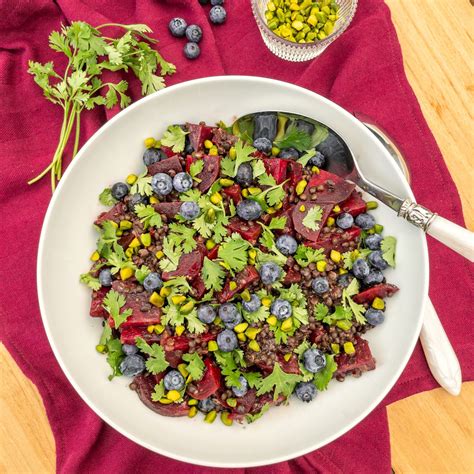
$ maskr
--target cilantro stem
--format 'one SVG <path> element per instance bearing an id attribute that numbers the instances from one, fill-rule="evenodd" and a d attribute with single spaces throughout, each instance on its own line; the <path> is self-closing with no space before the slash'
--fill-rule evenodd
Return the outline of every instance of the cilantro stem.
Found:
<path id="1" fill-rule="evenodd" d="M 73 152 L 72 157 L 73 159 L 76 155 L 78 151 L 79 146 L 80 130 L 80 110 L 77 110 L 76 115 L 76 125 L 75 138 Z"/>

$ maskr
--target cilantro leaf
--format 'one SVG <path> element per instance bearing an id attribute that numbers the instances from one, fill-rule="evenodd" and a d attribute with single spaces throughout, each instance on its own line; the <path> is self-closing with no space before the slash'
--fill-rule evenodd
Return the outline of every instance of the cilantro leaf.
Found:
<path id="1" fill-rule="evenodd" d="M 148 196 L 153 196 L 153 190 L 151 186 L 151 182 L 152 178 L 151 176 L 147 176 L 147 169 L 137 179 L 135 183 L 132 186 L 130 190 L 131 194 L 137 194 Z"/>
<path id="2" fill-rule="evenodd" d="M 201 182 L 201 179 L 197 178 L 197 174 L 198 176 L 202 171 L 204 167 L 204 161 L 201 159 L 193 162 L 190 166 L 190 168 L 189 172 L 192 178 L 197 182 Z"/>
<path id="3" fill-rule="evenodd" d="M 319 225 L 318 222 L 320 222 L 323 214 L 323 211 L 321 207 L 317 205 L 311 208 L 303 219 L 302 224 L 309 229 L 315 231 L 319 229 Z"/>
<path id="4" fill-rule="evenodd" d="M 321 303 L 317 303 L 315 307 L 314 308 L 314 313 L 315 319 L 319 321 L 323 321 L 326 317 L 328 315 L 329 311 L 328 307 L 325 304 Z"/>
<path id="5" fill-rule="evenodd" d="M 145 230 L 151 227 L 162 227 L 162 218 L 160 214 L 150 205 L 141 204 L 137 204 L 134 209 L 138 217 L 143 224 Z"/>
<path id="6" fill-rule="evenodd" d="M 282 185 L 280 185 L 268 190 L 266 197 L 267 203 L 268 201 L 269 206 L 274 206 L 280 204 L 284 199 L 286 194 L 283 188 L 283 182 Z"/>
<path id="7" fill-rule="evenodd" d="M 99 345 L 106 345 L 108 341 L 110 341 L 112 338 L 112 329 L 109 324 L 104 324 L 101 336 L 99 341 Z"/>
<path id="8" fill-rule="evenodd" d="M 225 277 L 225 272 L 221 265 L 205 257 L 203 262 L 202 273 L 203 280 L 206 288 L 208 290 L 212 289 L 219 292 L 222 288 Z"/>
<path id="9" fill-rule="evenodd" d="M 113 252 L 111 249 L 108 253 L 107 257 L 107 262 L 111 267 L 111 273 L 115 274 L 124 268 L 130 268 L 134 270 L 136 269 L 135 264 L 126 256 L 122 246 L 115 242 L 113 245 Z"/>
<path id="10" fill-rule="evenodd" d="M 102 222 L 101 227 L 97 227 L 99 233 L 99 237 L 97 243 L 97 249 L 98 253 L 102 256 L 107 256 L 111 249 L 113 244 L 118 242 L 118 238 L 116 234 L 117 225 L 112 221 L 108 221 Z"/>
<path id="11" fill-rule="evenodd" d="M 184 354 L 182 358 L 184 361 L 188 363 L 186 369 L 189 373 L 194 381 L 197 381 L 201 379 L 204 373 L 205 365 L 202 359 L 197 352 L 193 352 L 195 353 Z"/>
<path id="12" fill-rule="evenodd" d="M 151 273 L 151 270 L 146 265 L 142 265 L 140 268 L 135 271 L 135 277 L 140 284 L 143 284 L 143 282 L 147 276 Z"/>
<path id="13" fill-rule="evenodd" d="M 260 387 L 257 392 L 257 396 L 259 396 L 269 392 L 274 391 L 273 399 L 276 400 L 280 394 L 288 398 L 292 393 L 297 383 L 302 380 L 302 376 L 295 374 L 289 374 L 283 371 L 277 361 L 274 365 L 272 373 L 262 379 Z"/>
<path id="14" fill-rule="evenodd" d="M 365 324 L 366 320 L 363 314 L 367 310 L 362 304 L 358 304 L 353 301 L 352 296 L 358 293 L 359 289 L 359 285 L 358 280 L 354 278 L 348 286 L 348 287 L 343 289 L 342 294 L 343 307 L 350 310 L 359 324 Z"/>
<path id="15" fill-rule="evenodd" d="M 179 153 L 183 151 L 185 146 L 185 137 L 189 132 L 184 131 L 179 125 L 174 125 L 168 127 L 163 136 L 161 140 L 161 144 L 168 147 L 172 148 L 172 152 Z"/>
<path id="16" fill-rule="evenodd" d="M 284 229 L 287 221 L 287 217 L 286 216 L 282 216 L 280 217 L 276 217 L 272 218 L 270 223 L 268 226 L 269 229 L 274 230 L 280 230 Z"/>
<path id="17" fill-rule="evenodd" d="M 229 237 L 219 246 L 218 255 L 232 270 L 237 272 L 243 270 L 247 264 L 248 258 L 248 251 L 250 247 L 249 242 L 244 239 L 238 233 L 234 233 Z"/>
<path id="18" fill-rule="evenodd" d="M 311 146 L 311 136 L 305 132 L 301 130 L 298 130 L 293 124 L 289 126 L 285 135 L 282 139 L 275 141 L 276 146 L 281 149 L 290 148 L 294 148 L 301 152 L 310 148 Z"/>
<path id="19" fill-rule="evenodd" d="M 160 269 L 164 272 L 170 272 L 176 270 L 178 266 L 181 255 L 181 250 L 168 236 L 163 239 L 163 252 L 165 256 L 159 262 Z"/>
<path id="20" fill-rule="evenodd" d="M 191 201 L 198 202 L 198 201 L 201 196 L 201 192 L 197 189 L 191 189 L 186 192 L 182 193 L 180 193 L 179 199 L 182 201 Z"/>
<path id="21" fill-rule="evenodd" d="M 257 372 L 246 372 L 244 375 L 248 383 L 249 387 L 259 389 L 261 384 L 262 378 L 262 377 L 261 373 Z"/>
<path id="22" fill-rule="evenodd" d="M 85 284 L 90 288 L 93 290 L 99 290 L 101 286 L 101 285 L 98 278 L 93 277 L 90 273 L 85 273 L 80 275 L 80 282 Z"/>
<path id="23" fill-rule="evenodd" d="M 381 243 L 381 249 L 383 253 L 382 256 L 385 261 L 392 267 L 396 267 L 395 266 L 396 244 L 397 242 L 396 238 L 392 236 L 385 236 Z"/>
<path id="24" fill-rule="evenodd" d="M 246 415 L 246 420 L 248 423 L 252 423 L 254 422 L 263 416 L 263 414 L 267 412 L 269 410 L 270 406 L 270 405 L 267 401 L 262 407 L 260 411 L 255 414 L 252 414 Z"/>
<path id="25" fill-rule="evenodd" d="M 323 248 L 319 249 L 314 249 L 310 247 L 303 245 L 299 245 L 295 254 L 294 257 L 298 264 L 303 267 L 307 267 L 311 263 L 323 260 L 325 260 L 324 250 Z"/>
<path id="26" fill-rule="evenodd" d="M 169 365 L 165 357 L 165 353 L 162 347 L 158 344 L 154 343 L 150 346 L 143 338 L 139 337 L 136 340 L 136 345 L 141 351 L 149 356 L 146 362 L 146 367 L 149 372 L 153 374 L 157 374 L 163 372 Z"/>
<path id="27" fill-rule="evenodd" d="M 266 169 L 264 163 L 261 159 L 257 159 L 252 161 L 251 166 L 252 164 L 253 174 L 253 178 L 255 179 L 259 177 L 261 175 L 266 174 Z"/>
<path id="28" fill-rule="evenodd" d="M 305 167 L 310 160 L 312 158 L 316 155 L 316 151 L 315 149 L 311 149 L 307 151 L 305 151 L 307 152 L 296 161 L 301 164 Z"/>
<path id="29" fill-rule="evenodd" d="M 103 306 L 113 319 L 115 328 L 118 329 L 123 322 L 125 322 L 132 313 L 132 311 L 130 308 L 126 310 L 122 313 L 120 313 L 121 308 L 125 305 L 126 301 L 125 297 L 114 290 L 110 290 L 106 295 L 103 301 Z"/>
<path id="30" fill-rule="evenodd" d="M 112 374 L 107 379 L 111 380 L 116 376 L 122 375 L 120 369 L 120 364 L 124 357 L 122 350 L 122 345 L 119 339 L 111 339 L 106 343 L 107 349 L 107 359 L 106 359 L 108 363 L 112 369 Z"/>
<path id="31" fill-rule="evenodd" d="M 252 312 L 248 312 L 242 309 L 242 314 L 245 320 L 251 324 L 255 324 L 266 320 L 270 314 L 269 308 L 263 305 L 261 305 L 257 311 Z"/>
<path id="32" fill-rule="evenodd" d="M 195 308 L 193 311 L 185 316 L 187 328 L 189 332 L 193 333 L 200 334 L 204 333 L 206 330 L 206 326 L 198 319 L 197 315 L 197 311 Z"/>
<path id="33" fill-rule="evenodd" d="M 367 258 L 367 256 L 371 253 L 371 249 L 357 249 L 359 250 L 344 252 L 342 255 L 344 262 L 344 268 L 348 270 L 352 269 L 353 265 L 355 261 L 356 260 L 360 258 Z"/>
<path id="34" fill-rule="evenodd" d="M 99 198 L 100 203 L 104 205 L 105 206 L 111 206 L 115 205 L 118 201 L 112 196 L 111 190 L 112 189 L 107 187 L 100 193 Z"/>
<path id="35" fill-rule="evenodd" d="M 236 363 L 234 351 L 227 353 L 220 351 L 215 351 L 214 354 L 215 358 L 221 369 L 221 373 L 225 378 L 226 385 L 229 387 L 234 387 L 241 388 L 241 383 L 239 379 L 241 375 L 243 375 L 238 364 Z"/>
<path id="36" fill-rule="evenodd" d="M 181 246 L 184 252 L 185 253 L 189 253 L 197 247 L 197 243 L 194 237 L 196 230 L 192 228 L 186 226 L 182 224 L 172 223 L 169 226 L 170 231 L 168 236 L 177 246 Z"/>
<path id="37" fill-rule="evenodd" d="M 240 165 L 243 163 L 251 161 L 254 159 L 253 154 L 255 152 L 255 148 L 245 143 L 239 139 L 235 145 L 236 156 L 235 160 L 231 160 L 230 158 L 226 158 L 221 161 L 221 169 L 223 173 L 234 178 Z"/>
<path id="38" fill-rule="evenodd" d="M 257 178 L 258 183 L 263 186 L 276 186 L 277 184 L 275 178 L 271 175 L 264 171 L 264 173 L 260 174 Z"/>
<path id="39" fill-rule="evenodd" d="M 162 379 L 159 384 L 155 384 L 154 391 L 151 396 L 152 401 L 157 402 L 158 402 L 164 397 L 165 391 L 164 383 L 164 379 Z"/>
<path id="40" fill-rule="evenodd" d="M 326 390 L 329 383 L 332 378 L 334 373 L 337 369 L 337 365 L 334 360 L 334 356 L 332 355 L 325 354 L 326 362 L 326 366 L 319 372 L 315 374 L 314 379 L 314 383 L 317 389 L 320 391 Z"/>

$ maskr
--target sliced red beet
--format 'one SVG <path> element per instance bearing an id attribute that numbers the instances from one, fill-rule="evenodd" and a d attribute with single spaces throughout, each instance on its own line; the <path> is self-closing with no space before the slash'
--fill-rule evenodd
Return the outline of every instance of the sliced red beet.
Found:
<path id="1" fill-rule="evenodd" d="M 288 160 L 287 167 L 287 175 L 289 179 L 290 179 L 289 184 L 296 186 L 298 182 L 302 180 L 303 176 L 303 168 L 302 164 L 291 160 Z"/>
<path id="2" fill-rule="evenodd" d="M 357 369 L 361 370 L 363 372 L 376 369 L 376 362 L 372 355 L 367 341 L 357 336 L 355 339 L 355 354 L 349 355 L 344 353 L 334 356 L 338 367 L 334 375 L 334 376 L 341 375 L 346 375 Z"/>
<path id="3" fill-rule="evenodd" d="M 349 197 L 355 188 L 355 185 L 346 181 L 338 176 L 323 170 L 320 170 L 319 174 L 314 174 L 307 186 L 309 190 L 312 187 L 323 186 L 323 190 L 318 192 L 315 201 L 319 203 L 331 204 L 335 204 L 345 200 Z"/>
<path id="4" fill-rule="evenodd" d="M 186 277 L 190 280 L 194 279 L 200 272 L 202 266 L 203 258 L 203 254 L 198 250 L 182 255 L 180 258 L 178 266 L 174 271 L 162 273 L 162 279 L 166 281 L 170 279 L 178 276 L 182 276 Z"/>
<path id="5" fill-rule="evenodd" d="M 365 201 L 363 200 L 361 196 L 357 191 L 353 191 L 349 198 L 343 202 L 339 204 L 340 209 L 341 207 L 341 212 L 345 212 L 350 214 L 354 217 L 362 213 L 366 212 L 367 208 Z"/>
<path id="6" fill-rule="evenodd" d="M 189 174 L 191 164 L 192 164 L 194 160 L 192 156 L 187 154 L 185 162 L 185 166 L 186 172 L 188 172 Z"/>
<path id="7" fill-rule="evenodd" d="M 102 287 L 98 290 L 92 292 L 92 296 L 90 310 L 90 316 L 95 317 L 101 317 L 105 318 L 108 317 L 108 313 L 103 307 L 103 301 L 105 297 L 109 290 L 109 288 Z"/>
<path id="8" fill-rule="evenodd" d="M 173 170 L 177 173 L 183 171 L 183 169 L 179 156 L 175 155 L 170 158 L 159 161 L 148 166 L 148 171 L 151 176 L 157 173 L 169 173 L 169 171 Z"/>
<path id="9" fill-rule="evenodd" d="M 253 221 L 244 221 L 237 217 L 232 218 L 227 226 L 227 228 L 231 233 L 236 232 L 240 234 L 243 238 L 249 242 L 254 245 L 256 244 L 260 235 L 262 231 L 262 227 L 257 223 Z"/>
<path id="10" fill-rule="evenodd" d="M 267 173 L 274 177 L 277 184 L 281 184 L 286 179 L 287 175 L 287 168 L 288 164 L 286 160 L 277 158 L 265 158 L 263 160 Z"/>
<path id="11" fill-rule="evenodd" d="M 378 284 L 354 296 L 353 299 L 355 302 L 361 304 L 368 303 L 370 304 L 376 297 L 381 298 L 389 297 L 396 293 L 399 289 L 396 285 L 390 284 Z"/>
<path id="12" fill-rule="evenodd" d="M 307 201 L 304 205 L 305 210 L 303 211 L 300 210 L 301 206 L 297 205 L 294 206 L 292 212 L 292 219 L 295 230 L 297 232 L 304 238 L 314 242 L 318 240 L 320 233 L 331 211 L 333 206 L 329 205 L 325 205 L 312 201 Z M 317 230 L 310 229 L 303 224 L 303 220 L 311 209 L 312 209 L 316 206 L 321 207 L 323 212 L 321 220 L 319 221 Z"/>
<path id="13" fill-rule="evenodd" d="M 249 413 L 252 409 L 255 403 L 257 398 L 255 389 L 249 389 L 244 396 L 236 398 L 237 402 L 236 406 L 232 408 L 226 404 L 228 409 L 231 409 L 231 412 L 235 412 L 237 414 L 241 415 L 245 415 Z"/>
<path id="14" fill-rule="evenodd" d="M 94 222 L 94 224 L 99 225 L 108 220 L 113 221 L 119 224 L 121 217 L 127 210 L 125 203 L 119 202 L 113 206 L 109 211 L 101 213 L 98 217 Z"/>
<path id="15" fill-rule="evenodd" d="M 154 376 L 138 375 L 133 379 L 133 385 L 140 399 L 147 407 L 163 416 L 175 417 L 186 416 L 188 415 L 189 409 L 186 402 L 167 404 L 162 404 L 158 402 L 154 402 L 151 397 L 155 387 L 156 381 Z"/>
<path id="16" fill-rule="evenodd" d="M 315 242 L 305 241 L 304 245 L 314 248 L 324 248 L 326 252 L 330 252 L 331 248 L 332 249 L 342 252 L 344 252 L 348 249 L 341 245 L 345 242 L 350 242 L 355 241 L 359 238 L 361 231 L 359 227 L 353 227 L 340 234 L 336 232 L 336 228 L 334 228 L 328 233 L 321 233 L 317 241 Z"/>
<path id="17" fill-rule="evenodd" d="M 195 298 L 199 300 L 203 297 L 206 292 L 207 291 L 203 280 L 201 276 L 202 275 L 198 275 L 192 280 L 191 285 L 193 289 L 193 294 Z"/>
<path id="18" fill-rule="evenodd" d="M 259 279 L 260 275 L 254 266 L 249 265 L 245 269 L 240 272 L 232 279 L 228 279 L 222 291 L 217 294 L 217 298 L 220 303 L 223 303 L 230 300 L 236 294 L 244 290 L 248 286 Z M 230 289 L 230 282 L 233 281 L 236 283 L 236 288 L 233 290 Z"/>
<path id="19" fill-rule="evenodd" d="M 294 374 L 299 374 L 300 372 L 298 361 L 297 357 L 293 354 L 289 361 L 285 361 L 283 354 L 278 354 L 278 362 L 282 370 L 287 373 Z M 274 367 L 274 363 L 268 364 L 259 359 L 256 364 L 264 373 L 268 375 L 272 372 Z"/>
<path id="20" fill-rule="evenodd" d="M 286 270 L 286 274 L 283 283 L 285 284 L 289 284 L 296 283 L 300 282 L 302 277 L 300 273 L 291 268 L 290 268 Z"/>
<path id="21" fill-rule="evenodd" d="M 166 154 L 169 159 L 177 154 L 173 151 L 171 147 L 164 146 L 160 146 L 161 150 Z"/>
<path id="22" fill-rule="evenodd" d="M 220 171 L 220 156 L 209 156 L 205 155 L 203 158 L 204 164 L 203 171 L 196 176 L 201 180 L 198 187 L 201 192 L 206 192 L 214 183 L 217 179 L 219 175 Z"/>
<path id="23" fill-rule="evenodd" d="M 155 343 L 159 343 L 161 337 L 155 333 L 148 333 L 147 328 L 145 327 L 128 327 L 121 330 L 120 340 L 122 344 L 129 344 L 134 345 L 136 342 L 136 338 L 139 337 L 145 340 L 149 344 Z"/>
<path id="24" fill-rule="evenodd" d="M 214 394 L 219 388 L 221 384 L 221 373 L 219 368 L 209 359 L 205 359 L 204 363 L 206 367 L 203 377 L 201 380 L 188 385 L 187 389 L 187 393 L 192 397 L 198 400 L 203 400 Z"/>
<path id="25" fill-rule="evenodd" d="M 208 259 L 212 260 L 216 259 L 218 255 L 219 245 L 215 245 L 209 252 L 208 250 L 207 257 Z"/>
<path id="26" fill-rule="evenodd" d="M 187 123 L 186 125 L 189 132 L 189 139 L 190 143 L 195 151 L 199 151 L 202 147 L 205 140 L 212 138 L 215 127 L 211 127 L 203 125 Z"/>
<path id="27" fill-rule="evenodd" d="M 234 185 L 224 188 L 223 188 L 221 192 L 229 197 L 235 203 L 233 204 L 237 204 L 242 200 L 241 189 L 241 188 L 239 184 L 232 184 Z"/>
<path id="28" fill-rule="evenodd" d="M 172 202 L 160 202 L 153 204 L 154 209 L 159 213 L 164 215 L 169 218 L 174 218 L 178 213 L 180 209 L 182 202 L 180 201 L 176 201 Z"/>
<path id="29" fill-rule="evenodd" d="M 135 237 L 135 236 L 132 232 L 128 232 L 128 233 L 123 234 L 118 241 L 118 242 L 124 249 L 128 248 L 128 247 Z"/>

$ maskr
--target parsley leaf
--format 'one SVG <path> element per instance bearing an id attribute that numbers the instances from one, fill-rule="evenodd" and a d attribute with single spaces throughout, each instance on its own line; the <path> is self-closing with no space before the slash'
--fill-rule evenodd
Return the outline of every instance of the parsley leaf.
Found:
<path id="1" fill-rule="evenodd" d="M 183 151 L 185 146 L 185 137 L 189 132 L 184 131 L 179 125 L 174 125 L 168 127 L 163 136 L 161 140 L 161 144 L 168 147 L 172 148 L 172 152 L 179 153 Z"/>
<path id="2" fill-rule="evenodd" d="M 111 380 L 116 376 L 122 375 L 119 367 L 124 357 L 122 350 L 122 345 L 119 339 L 111 339 L 106 343 L 107 349 L 107 361 L 112 369 L 112 374 L 107 379 Z"/>
<path id="3" fill-rule="evenodd" d="M 311 146 L 311 136 L 305 132 L 296 128 L 292 123 L 288 128 L 285 135 L 281 140 L 275 141 L 276 146 L 281 149 L 290 148 L 294 148 L 301 152 L 310 148 Z"/>
<path id="4" fill-rule="evenodd" d="M 254 422 L 263 416 L 263 414 L 267 412 L 269 410 L 270 406 L 270 405 L 267 401 L 262 407 L 260 411 L 255 414 L 251 415 L 253 414 L 246 415 L 246 420 L 248 423 L 252 423 Z"/>
<path id="5" fill-rule="evenodd" d="M 107 187 L 100 193 L 99 198 L 100 203 L 104 205 L 105 206 L 111 206 L 115 205 L 118 201 L 112 196 L 111 192 L 111 188 Z"/>
<path id="6" fill-rule="evenodd" d="M 135 205 L 135 212 L 140 220 L 143 224 L 145 230 L 151 227 L 162 227 L 162 218 L 160 214 L 150 205 L 140 204 Z"/>
<path id="7" fill-rule="evenodd" d="M 319 229 L 319 225 L 318 222 L 320 222 L 323 214 L 323 211 L 321 207 L 317 205 L 311 208 L 303 219 L 302 224 L 309 229 L 315 231 Z"/>
<path id="8" fill-rule="evenodd" d="M 151 396 L 152 401 L 157 402 L 158 402 L 164 397 L 165 391 L 164 383 L 164 379 L 162 379 L 159 384 L 155 384 L 154 391 Z"/>
<path id="9" fill-rule="evenodd" d="M 197 182 L 201 182 L 201 179 L 197 178 L 197 174 L 198 175 L 202 172 L 204 165 L 204 161 L 201 159 L 193 162 L 190 166 L 190 168 L 189 172 L 192 178 Z"/>
<path id="10" fill-rule="evenodd" d="M 117 330 L 122 323 L 126 321 L 128 317 L 132 314 L 132 310 L 130 308 L 126 310 L 122 313 L 120 313 L 121 308 L 125 305 L 126 301 L 125 297 L 114 290 L 110 290 L 106 295 L 103 301 L 104 305 L 103 306 L 106 310 L 112 317 L 114 322 L 114 326 Z"/>
<path id="11" fill-rule="evenodd" d="M 355 303 L 351 297 L 355 295 L 359 292 L 359 285 L 358 280 L 354 278 L 348 286 L 348 287 L 343 289 L 342 295 L 343 307 L 350 310 L 353 314 L 356 320 L 360 324 L 365 324 L 366 320 L 363 314 L 366 310 L 364 306 L 360 304 Z"/>
<path id="12" fill-rule="evenodd" d="M 153 374 L 157 374 L 163 372 L 169 365 L 165 357 L 165 353 L 162 347 L 158 344 L 154 343 L 150 346 L 143 338 L 139 337 L 136 340 L 136 345 L 141 351 L 149 356 L 146 362 L 146 367 L 149 372 Z"/>
<path id="13" fill-rule="evenodd" d="M 298 264 L 303 267 L 307 267 L 311 263 L 323 260 L 325 260 L 324 250 L 323 248 L 319 249 L 314 249 L 310 247 L 303 245 L 299 245 L 295 254 L 294 257 Z"/>
<path id="14" fill-rule="evenodd" d="M 337 365 L 334 360 L 334 356 L 325 354 L 326 362 L 326 366 L 319 372 L 315 374 L 314 379 L 314 383 L 317 389 L 320 391 L 326 390 L 329 383 L 333 376 L 333 374 L 337 369 Z"/>
<path id="15" fill-rule="evenodd" d="M 80 282 L 85 284 L 90 288 L 93 290 L 99 290 L 101 286 L 101 285 L 98 278 L 93 277 L 90 273 L 85 273 L 80 275 Z"/>
<path id="16" fill-rule="evenodd" d="M 197 243 L 194 239 L 195 229 L 188 227 L 182 224 L 172 223 L 169 226 L 170 231 L 168 236 L 177 246 L 181 246 L 184 252 L 185 253 L 189 253 L 197 247 Z"/>
<path id="17" fill-rule="evenodd" d="M 147 176 L 147 169 L 137 179 L 135 183 L 132 186 L 130 190 L 131 194 L 138 194 L 147 196 L 151 196 L 153 194 L 153 190 L 151 186 L 151 182 L 152 178 L 151 176 Z M 139 206 L 135 206 L 135 208 L 137 207 Z"/>
<path id="18" fill-rule="evenodd" d="M 381 245 L 381 249 L 383 253 L 382 256 L 385 261 L 392 267 L 396 267 L 395 266 L 396 244 L 397 242 L 396 238 L 392 236 L 387 236 L 382 240 Z"/>
<path id="19" fill-rule="evenodd" d="M 160 259 L 159 263 L 160 269 L 164 272 L 170 272 L 176 270 L 178 266 L 181 255 L 181 250 L 168 236 L 163 239 L 163 252 L 165 256 L 164 258 Z"/>
<path id="20" fill-rule="evenodd" d="M 143 284 L 144 279 L 151 273 L 151 270 L 146 265 L 142 265 L 140 268 L 135 271 L 135 277 L 140 284 Z"/>
<path id="21" fill-rule="evenodd" d="M 202 359 L 197 352 L 193 352 L 195 353 L 184 354 L 182 358 L 184 361 L 188 363 L 186 369 L 189 373 L 194 381 L 197 381 L 201 379 L 204 373 L 205 365 Z"/>
<path id="22" fill-rule="evenodd" d="M 269 392 L 274 391 L 273 399 L 276 400 L 280 394 L 288 398 L 292 393 L 297 383 L 302 380 L 302 376 L 295 374 L 289 374 L 283 371 L 277 361 L 274 365 L 272 373 L 266 377 L 262 379 L 260 387 L 257 392 L 257 396 L 259 396 Z"/>
<path id="23" fill-rule="evenodd" d="M 310 160 L 312 158 L 316 155 L 316 151 L 315 149 L 311 149 L 307 151 L 305 151 L 307 152 L 296 161 L 301 164 L 305 167 Z"/>
<path id="24" fill-rule="evenodd" d="M 205 257 L 203 262 L 202 273 L 203 280 L 206 288 L 208 290 L 212 289 L 216 291 L 221 291 L 225 277 L 225 273 L 223 267 L 217 263 Z"/>
<path id="25" fill-rule="evenodd" d="M 249 242 L 244 239 L 238 233 L 234 233 L 229 237 L 219 246 L 218 255 L 232 270 L 238 272 L 244 269 L 247 264 L 248 258 L 248 251 L 250 247 Z"/>

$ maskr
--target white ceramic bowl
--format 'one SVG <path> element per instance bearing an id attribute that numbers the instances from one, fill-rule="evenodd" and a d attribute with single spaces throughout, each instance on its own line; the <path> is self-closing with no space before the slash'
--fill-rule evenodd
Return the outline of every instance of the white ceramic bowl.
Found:
<path id="1" fill-rule="evenodd" d="M 378 221 L 384 225 L 387 233 L 398 238 L 397 268 L 386 272 L 387 279 L 401 288 L 400 292 L 389 300 L 385 323 L 366 334 L 378 366 L 358 379 L 349 377 L 344 383 L 331 382 L 328 390 L 319 394 L 315 402 L 306 405 L 294 399 L 288 406 L 273 408 L 255 424 L 227 427 L 218 422 L 211 425 L 203 423 L 201 418 L 167 418 L 150 411 L 127 386 L 131 380 L 123 377 L 108 381 L 109 368 L 104 357 L 94 351 L 101 331 L 99 320 L 88 316 L 90 291 L 78 282 L 79 274 L 88 270 L 90 253 L 95 249 L 96 233 L 92 225 L 95 216 L 103 209 L 96 198 L 104 187 L 142 170 L 143 138 L 150 136 L 159 136 L 169 124 L 187 121 L 214 123 L 220 119 L 230 123 L 235 116 L 263 110 L 277 110 L 302 114 L 326 123 L 346 140 L 369 178 L 404 197 L 414 197 L 400 171 L 381 145 L 363 125 L 346 111 L 321 96 L 290 84 L 261 78 L 229 76 L 197 80 L 176 85 L 140 100 L 120 113 L 101 128 L 85 145 L 69 167 L 51 201 L 44 223 L 39 248 L 37 275 L 39 301 L 43 320 L 50 343 L 62 369 L 83 400 L 106 422 L 132 440 L 156 452 L 179 460 L 208 466 L 237 467 L 264 465 L 296 457 L 317 449 L 342 435 L 369 414 L 391 389 L 407 363 L 419 335 L 428 284 L 428 263 L 426 242 L 422 232 L 398 218 L 394 212 L 382 205 L 375 212 Z"/>

